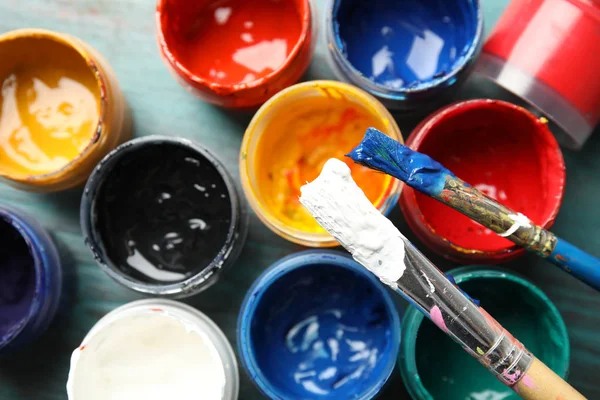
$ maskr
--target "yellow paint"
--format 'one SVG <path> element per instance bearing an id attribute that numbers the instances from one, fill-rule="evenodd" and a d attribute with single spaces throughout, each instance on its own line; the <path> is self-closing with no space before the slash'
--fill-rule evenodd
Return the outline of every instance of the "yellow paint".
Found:
<path id="1" fill-rule="evenodd" d="M 377 204 L 392 180 L 389 176 L 364 168 L 343 156 L 361 141 L 367 128 L 371 126 L 386 132 L 385 122 L 375 116 L 365 108 L 355 103 L 349 102 L 335 90 L 327 92 L 329 96 L 316 98 L 304 99 L 286 107 L 287 111 L 270 120 L 264 129 L 254 155 L 258 189 L 264 204 L 274 216 L 286 225 L 305 232 L 318 233 L 324 232 L 317 222 L 299 202 L 300 186 L 318 177 L 325 162 L 332 157 L 345 160 L 351 168 L 353 178 L 373 203 Z"/>
<path id="2" fill-rule="evenodd" d="M 0 170 L 3 174 L 14 177 L 40 175 L 60 170 L 78 156 L 89 144 L 96 131 L 100 112 L 100 95 L 96 78 L 83 59 L 77 52 L 61 50 L 52 52 L 30 47 L 29 51 L 40 51 L 44 59 L 34 63 L 13 63 L 12 69 L 3 68 L 0 77 L 2 84 L 0 99 Z"/>

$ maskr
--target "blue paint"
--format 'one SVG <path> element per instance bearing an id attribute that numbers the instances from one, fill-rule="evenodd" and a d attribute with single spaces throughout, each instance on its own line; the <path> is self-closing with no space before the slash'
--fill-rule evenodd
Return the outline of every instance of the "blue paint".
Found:
<path id="1" fill-rule="evenodd" d="M 442 191 L 448 176 L 455 177 L 453 173 L 427 155 L 414 151 L 391 138 L 374 128 L 369 128 L 361 142 L 347 156 L 356 162 L 367 167 L 386 173 L 403 181 L 409 186 L 430 196 L 438 196 Z"/>
<path id="2" fill-rule="evenodd" d="M 597 258 L 585 252 L 562 239 L 557 238 L 557 242 L 553 252 L 549 258 L 554 264 L 559 266 L 579 279 L 598 290 L 600 290 L 600 259 Z"/>
<path id="3" fill-rule="evenodd" d="M 463 68 L 477 55 L 481 40 L 481 14 L 478 1 L 470 0 L 379 0 L 375 1 L 353 0 L 335 0 L 332 9 L 332 20 L 335 39 L 335 44 L 354 69 L 374 83 L 392 91 L 417 90 L 435 86 L 443 83 L 446 87 L 453 84 L 457 81 L 456 73 Z"/>
<path id="4" fill-rule="evenodd" d="M 242 363 L 255 383 L 264 394 L 273 399 L 369 399 L 377 394 L 392 372 L 400 341 L 399 316 L 387 291 L 375 277 L 345 254 L 336 251 L 303 251 L 279 260 L 257 279 L 246 296 L 238 320 L 238 344 Z"/>
<path id="5" fill-rule="evenodd" d="M 47 328 L 57 311 L 62 287 L 62 272 L 58 253 L 49 235 L 33 219 L 14 209 L 0 206 L 0 353 L 26 345 L 43 333 Z"/>

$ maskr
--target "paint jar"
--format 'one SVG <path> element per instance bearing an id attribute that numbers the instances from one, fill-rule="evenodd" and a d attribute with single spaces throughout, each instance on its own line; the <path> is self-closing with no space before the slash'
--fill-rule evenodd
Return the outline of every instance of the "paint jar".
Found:
<path id="1" fill-rule="evenodd" d="M 0 119 L 0 179 L 20 189 L 42 192 L 58 191 L 82 185 L 100 159 L 130 135 L 130 116 L 116 78 L 111 68 L 101 55 L 90 46 L 79 39 L 65 34 L 36 29 L 22 29 L 0 35 L 0 80 L 2 85 Z"/>
<path id="2" fill-rule="evenodd" d="M 0 276 L 0 354 L 25 346 L 37 338 L 48 328 L 56 313 L 60 299 L 62 287 L 62 272 L 59 254 L 50 236 L 33 218 L 15 209 L 0 204 Z"/>
<path id="3" fill-rule="evenodd" d="M 248 220 L 245 203 L 239 196 L 233 180 L 223 165 L 209 150 L 187 139 L 158 136 L 147 136 L 126 142 L 107 155 L 96 167 L 86 185 L 81 204 L 81 224 L 86 244 L 102 269 L 117 282 L 136 291 L 150 295 L 180 298 L 193 295 L 209 287 L 217 281 L 222 272 L 233 264 L 240 253 L 246 238 Z"/>
<path id="4" fill-rule="evenodd" d="M 479 301 L 484 309 L 541 361 L 561 377 L 566 378 L 570 360 L 570 344 L 565 324 L 558 310 L 547 296 L 531 282 L 515 274 L 502 270 L 484 266 L 469 266 L 449 271 L 460 288 Z M 416 400 L 431 400 L 440 398 L 463 399 L 491 399 L 516 400 L 520 397 L 446 335 L 414 307 L 409 307 L 403 320 L 401 353 L 398 362 L 405 384 L 412 398 Z"/>
<path id="5" fill-rule="evenodd" d="M 574 0 L 513 0 L 509 4 L 484 45 L 482 56 L 476 66 L 476 71 L 520 97 L 555 123 L 560 129 L 555 132 L 564 145 L 572 149 L 580 149 L 600 120 L 600 81 L 596 78 L 600 65 L 600 43 L 596 38 L 600 29 L 600 4 L 594 1 Z"/>
<path id="6" fill-rule="evenodd" d="M 380 391 L 392 372 L 400 345 L 400 321 L 398 312 L 388 292 L 378 279 L 345 253 L 327 250 L 309 250 L 290 255 L 275 262 L 253 283 L 244 300 L 238 318 L 237 337 L 240 359 L 250 378 L 263 394 L 272 399 L 371 399 Z"/>
<path id="7" fill-rule="evenodd" d="M 429 155 L 467 183 L 510 208 L 525 215 L 538 225 L 547 229 L 552 226 L 562 202 L 565 183 L 565 164 L 559 147 L 543 118 L 539 119 L 525 109 L 510 103 L 500 101 L 479 99 L 456 103 L 441 109 L 424 120 L 411 134 L 406 145 L 416 151 Z M 516 258 L 525 251 L 513 243 L 442 203 L 410 188 L 406 188 L 400 200 L 401 209 L 408 224 L 421 241 L 440 255 L 458 262 L 500 263 Z"/>
<path id="8" fill-rule="evenodd" d="M 190 399 L 195 398 L 234 400 L 238 399 L 239 383 L 238 368 L 234 352 L 225 335 L 209 317 L 188 305 L 176 301 L 164 299 L 149 299 L 131 302 L 112 311 L 99 320 L 85 337 L 81 345 L 72 354 L 67 388 L 68 400 L 84 400 L 162 398 Z"/>
<path id="9" fill-rule="evenodd" d="M 471 70 L 474 62 L 481 50 L 483 26 L 483 17 L 479 0 L 427 0 L 395 1 L 391 0 L 372 2 L 357 0 L 328 0 L 326 8 L 326 34 L 330 64 L 338 79 L 355 85 L 375 96 L 389 108 L 406 111 L 429 109 L 452 96 Z"/>
<path id="10" fill-rule="evenodd" d="M 156 18 L 158 43 L 161 55 L 168 69 L 178 82 L 191 93 L 212 104 L 228 108 L 256 108 L 278 92 L 298 81 L 309 66 L 317 40 L 317 27 L 316 8 L 311 0 L 288 0 L 284 1 L 262 0 L 234 0 L 216 1 L 158 0 Z"/>
<path id="11" fill-rule="evenodd" d="M 261 221 L 274 232 L 287 240 L 307 246 L 317 247 L 338 246 L 337 242 L 325 231 L 299 202 L 300 186 L 317 178 L 326 160 L 333 157 L 345 160 L 351 168 L 353 178 L 377 208 L 385 215 L 396 203 L 402 187 L 397 180 L 356 164 L 344 155 L 361 141 L 367 128 L 376 127 L 396 140 L 403 142 L 400 131 L 394 119 L 382 104 L 362 90 L 347 84 L 331 81 L 311 81 L 295 85 L 281 92 L 263 105 L 255 115 L 245 133 L 240 154 L 240 171 L 243 189 L 250 204 Z"/>

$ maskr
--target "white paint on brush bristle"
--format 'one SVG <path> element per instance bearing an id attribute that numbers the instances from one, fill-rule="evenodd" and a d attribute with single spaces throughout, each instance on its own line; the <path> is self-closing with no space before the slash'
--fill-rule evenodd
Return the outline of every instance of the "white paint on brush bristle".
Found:
<path id="1" fill-rule="evenodd" d="M 393 223 L 379 212 L 352 179 L 349 167 L 342 161 L 332 158 L 326 162 L 320 175 L 312 182 L 301 187 L 301 194 L 300 201 L 315 218 L 320 225 L 351 253 L 354 259 L 380 278 L 381 282 L 392 285 L 401 278 L 405 270 L 404 259 L 405 253 L 403 237 Z"/>

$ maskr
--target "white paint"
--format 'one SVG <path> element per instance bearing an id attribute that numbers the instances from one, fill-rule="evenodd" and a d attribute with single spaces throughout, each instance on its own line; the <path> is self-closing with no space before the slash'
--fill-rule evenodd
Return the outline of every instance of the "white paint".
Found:
<path id="1" fill-rule="evenodd" d="M 326 162 L 320 175 L 312 182 L 301 187 L 301 194 L 300 201 L 316 219 L 319 224 L 326 230 L 351 253 L 354 259 L 375 274 L 386 284 L 393 285 L 402 277 L 405 269 L 404 260 L 405 254 L 403 237 L 396 227 L 372 205 L 363 192 L 352 179 L 350 169 L 344 162 L 332 158 Z"/>
<path id="2" fill-rule="evenodd" d="M 507 237 L 511 235 L 517 231 L 521 227 L 531 227 L 531 221 L 524 215 L 520 213 L 516 214 L 510 214 L 509 216 L 514 222 L 512 226 L 508 230 L 503 233 L 498 233 L 499 236 L 503 237 Z"/>
<path id="3" fill-rule="evenodd" d="M 425 279 L 429 286 L 430 292 L 430 293 L 434 293 L 435 292 L 435 288 L 432 283 L 428 276 L 422 271 L 421 270 L 422 275 Z"/>
<path id="4" fill-rule="evenodd" d="M 143 314 L 125 316 L 115 320 L 98 331 L 85 341 L 83 346 L 74 351 L 71 361 L 71 369 L 67 386 L 69 400 L 145 400 L 190 399 L 220 400 L 224 398 L 226 378 L 225 368 L 216 347 L 205 334 L 179 319 L 162 312 L 147 312 Z"/>

